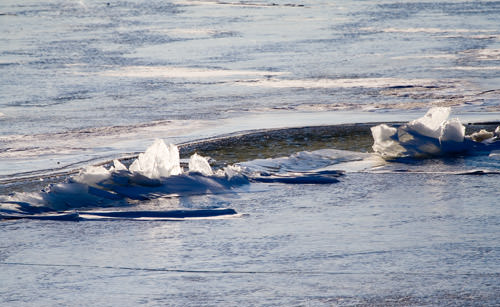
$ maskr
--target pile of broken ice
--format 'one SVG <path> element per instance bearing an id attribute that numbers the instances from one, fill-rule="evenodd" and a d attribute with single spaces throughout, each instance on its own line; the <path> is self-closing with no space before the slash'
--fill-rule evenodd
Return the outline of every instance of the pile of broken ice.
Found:
<path id="1" fill-rule="evenodd" d="M 343 172 L 335 171 L 324 171 L 316 172 L 301 169 L 299 172 L 281 173 L 264 172 L 239 165 L 229 165 L 214 172 L 206 158 L 194 153 L 190 158 L 187 171 L 181 167 L 178 146 L 171 144 L 165 144 L 163 140 L 157 139 L 145 152 L 140 154 L 128 167 L 118 160 L 114 160 L 112 166 L 90 166 L 82 170 L 77 174 L 68 178 L 65 182 L 50 185 L 39 193 L 16 193 L 5 198 L 0 196 L 0 202 L 3 209 L 9 208 L 30 213 L 38 212 L 42 208 L 59 211 L 87 207 L 112 207 L 130 204 L 131 201 L 139 201 L 162 197 L 228 193 L 231 189 L 252 182 L 268 182 L 300 184 L 307 183 L 321 184 L 338 182 L 337 177 L 341 176 Z M 280 161 L 289 159 L 294 160 L 293 157 L 278 159 Z"/>
<path id="2" fill-rule="evenodd" d="M 500 125 L 494 132 L 490 132 L 483 130 L 469 135 L 465 135 L 465 127 L 458 118 L 449 119 L 451 109 L 447 107 L 436 107 L 430 109 L 424 116 L 420 118 L 401 125 L 393 126 L 382 124 L 371 128 L 372 134 L 374 139 L 373 150 L 384 158 L 389 159 L 411 157 L 417 158 L 448 155 L 461 153 L 474 154 L 494 151 L 500 149 Z"/>
<path id="3" fill-rule="evenodd" d="M 52 184 L 40 192 L 28 193 L 16 193 L 6 196 L 0 196 L 1 209 L 5 212 L 17 212 L 36 213 L 42 209 L 61 211 L 78 208 L 91 207 L 112 207 L 130 204 L 130 201 L 138 201 L 167 196 L 187 196 L 191 195 L 225 193 L 234 186 L 248 183 L 247 177 L 243 176 L 237 166 L 229 166 L 214 173 L 206 158 L 195 154 L 190 157 L 187 172 L 181 167 L 178 147 L 172 144 L 167 145 L 163 141 L 158 139 L 143 153 L 142 153 L 132 162 L 128 168 L 118 160 L 114 160 L 112 166 L 108 168 L 101 166 L 90 166 L 82 170 L 76 175 L 70 177 L 63 183 Z"/>

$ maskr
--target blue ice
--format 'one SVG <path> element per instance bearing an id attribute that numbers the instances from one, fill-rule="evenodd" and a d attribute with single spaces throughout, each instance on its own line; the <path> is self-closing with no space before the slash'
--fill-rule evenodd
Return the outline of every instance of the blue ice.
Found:
<path id="1" fill-rule="evenodd" d="M 430 109 L 424 116 L 420 118 L 401 125 L 391 126 L 384 124 L 378 125 L 371 128 L 374 141 L 373 150 L 385 159 L 406 158 L 420 158 L 451 155 L 458 154 L 477 154 L 488 153 L 500 149 L 500 125 L 494 132 L 490 132 L 483 130 L 469 135 L 465 135 L 465 127 L 458 118 L 448 119 L 452 109 L 445 107 L 436 107 Z"/>

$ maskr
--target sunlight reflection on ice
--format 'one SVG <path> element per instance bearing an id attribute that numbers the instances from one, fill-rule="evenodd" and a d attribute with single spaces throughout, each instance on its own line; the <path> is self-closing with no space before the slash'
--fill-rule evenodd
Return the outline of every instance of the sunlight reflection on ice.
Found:
<path id="1" fill-rule="evenodd" d="M 490 152 L 500 147 L 500 127 L 493 132 L 481 131 L 468 136 L 465 135 L 465 128 L 458 118 L 448 119 L 452 109 L 445 107 L 436 107 L 431 109 L 422 117 L 417 119 L 396 127 L 392 127 L 385 124 L 378 125 L 371 128 L 374 141 L 373 150 L 384 158 L 388 159 L 406 157 L 415 157 L 417 158 L 462 153 L 474 154 L 484 152 Z"/>

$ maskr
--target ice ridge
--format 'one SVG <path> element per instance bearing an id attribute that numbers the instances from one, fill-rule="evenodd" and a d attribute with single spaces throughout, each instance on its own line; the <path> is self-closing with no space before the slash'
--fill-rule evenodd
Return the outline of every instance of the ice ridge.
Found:
<path id="1" fill-rule="evenodd" d="M 326 184 L 338 182 L 338 178 L 344 172 L 332 170 L 317 169 L 338 162 L 336 156 L 321 151 L 310 153 L 306 152 L 298 153 L 287 158 L 271 159 L 266 163 L 282 165 L 282 169 L 274 172 L 256 166 L 264 162 L 256 162 L 253 167 L 238 165 L 229 165 L 214 172 L 206 157 L 194 154 L 190 157 L 187 172 L 181 167 L 178 147 L 172 144 L 165 144 L 163 140 L 155 140 L 153 144 L 127 167 L 118 160 L 114 160 L 111 166 L 88 166 L 77 174 L 60 183 L 51 184 L 41 191 L 32 193 L 16 193 L 0 197 L 0 214 L 16 214 L 37 215 L 49 212 L 64 212 L 75 209 L 128 206 L 137 202 L 162 197 L 178 197 L 195 195 L 229 193 L 233 188 L 254 182 L 296 184 Z"/>

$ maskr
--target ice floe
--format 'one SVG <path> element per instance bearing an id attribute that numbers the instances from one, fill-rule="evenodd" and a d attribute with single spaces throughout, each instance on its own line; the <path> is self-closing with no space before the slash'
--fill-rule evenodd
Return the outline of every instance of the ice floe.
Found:
<path id="1" fill-rule="evenodd" d="M 407 157 L 412 157 L 419 158 L 433 156 L 439 156 L 462 153 L 470 154 L 487 153 L 500 148 L 500 126 L 493 132 L 482 130 L 471 135 L 465 135 L 465 127 L 458 118 L 448 119 L 452 110 L 448 107 L 433 107 L 424 116 L 420 118 L 401 125 L 391 126 L 384 124 L 379 125 L 371 128 L 373 139 L 374 139 L 373 150 L 384 158 L 389 159 Z"/>
<path id="2" fill-rule="evenodd" d="M 230 193 L 233 189 L 252 182 L 296 184 L 326 184 L 338 182 L 337 178 L 344 173 L 324 167 L 348 160 L 359 160 L 359 157 L 343 158 L 328 152 L 303 152 L 288 157 L 266 160 L 267 165 L 281 165 L 280 169 L 273 170 L 262 166 L 263 162 L 258 160 L 253 163 L 228 165 L 214 172 L 206 158 L 195 153 L 189 159 L 187 171 L 180 164 L 179 151 L 176 145 L 166 143 L 158 138 L 145 152 L 140 154 L 128 167 L 118 160 L 114 160 L 110 166 L 88 166 L 63 182 L 51 184 L 40 192 L 22 193 L 13 193 L 12 195 L 0 196 L 0 218 L 16 219 L 23 217 L 34 219 L 42 213 L 41 219 L 68 220 L 83 219 L 81 214 L 76 216 L 67 212 L 73 210 L 88 210 L 84 215 L 87 219 L 124 217 L 164 219 L 167 213 L 152 213 L 122 214 L 114 213 L 108 216 L 90 216 L 88 209 L 129 206 L 138 202 L 163 197 L 183 197 L 196 195 Z M 53 215 L 57 212 L 64 212 L 64 214 Z M 212 213 L 203 213 L 206 217 Z"/>
<path id="3" fill-rule="evenodd" d="M 229 191 L 236 181 L 240 185 L 247 182 L 243 176 L 238 176 L 232 169 L 227 176 L 224 170 L 214 174 L 207 160 L 203 157 L 196 154 L 191 157 L 189 165 L 190 171 L 186 172 L 181 168 L 178 147 L 172 144 L 166 145 L 164 141 L 158 139 L 132 162 L 128 168 L 120 161 L 114 160 L 110 167 L 98 166 L 88 166 L 75 175 L 71 176 L 64 182 L 51 184 L 38 193 L 15 193 L 11 195 L 0 196 L 0 214 L 17 212 L 28 214 L 37 214 L 49 211 L 63 211 L 81 208 L 92 208 L 113 207 L 129 205 L 133 202 L 161 197 L 176 196 L 184 196 L 211 193 L 223 193 Z"/>

